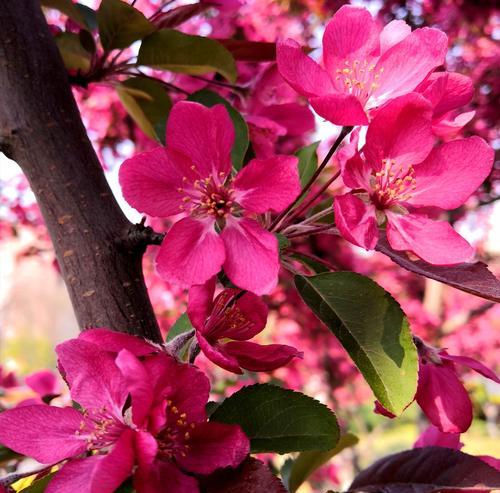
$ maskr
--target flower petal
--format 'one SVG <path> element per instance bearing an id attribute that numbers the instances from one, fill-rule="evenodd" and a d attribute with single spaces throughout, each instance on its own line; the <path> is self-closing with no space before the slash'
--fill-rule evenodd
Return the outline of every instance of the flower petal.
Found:
<path id="1" fill-rule="evenodd" d="M 379 48 L 379 30 L 376 22 L 366 8 L 347 5 L 343 5 L 335 14 L 326 27 L 323 37 L 323 58 L 328 71 L 334 74 L 337 67 L 345 68 L 344 61 L 362 60 L 369 59 L 370 55 L 375 54 Z"/>
<path id="2" fill-rule="evenodd" d="M 190 286 L 187 311 L 189 319 L 195 328 L 203 332 L 204 325 L 212 310 L 213 306 L 213 297 L 215 292 L 216 282 L 216 277 L 214 276 L 203 284 Z"/>
<path id="3" fill-rule="evenodd" d="M 201 474 L 209 474 L 218 468 L 229 467 L 237 467 L 245 458 L 248 454 L 250 450 L 249 440 L 239 426 L 213 422 L 198 423 L 191 433 L 190 431 L 191 436 L 188 443 L 190 447 L 189 451 L 185 456 L 177 455 L 176 459 L 182 468 L 190 472 Z"/>
<path id="4" fill-rule="evenodd" d="M 435 426 L 445 433 L 463 433 L 469 428 L 472 421 L 472 405 L 469 397 L 465 389 L 455 373 L 453 367 L 445 364 L 441 365 L 429 364 L 420 364 L 418 389 L 416 395 L 417 402 L 431 422 Z"/>
<path id="5" fill-rule="evenodd" d="M 199 174 L 198 178 L 206 178 L 213 175 L 217 176 L 221 173 L 228 175 L 231 169 L 231 151 L 235 138 L 233 124 L 225 107 L 221 103 L 209 108 L 198 103 L 185 101 L 180 101 L 174 105 L 169 115 L 166 133 L 166 142 L 168 147 L 177 150 L 192 160 Z"/>
<path id="6" fill-rule="evenodd" d="M 448 112 L 441 119 L 433 120 L 432 127 L 433 133 L 438 137 L 445 140 L 449 140 L 457 136 L 460 132 L 474 117 L 476 113 L 477 112 L 473 111 L 462 113 L 453 118 Z"/>
<path id="7" fill-rule="evenodd" d="M 243 320 L 241 325 L 230 324 L 223 332 L 223 336 L 235 340 L 247 340 L 253 337 L 262 331 L 266 325 L 268 313 L 268 308 L 265 302 L 259 297 L 252 293 L 246 293 L 238 299 L 235 304 L 240 316 Z"/>
<path id="8" fill-rule="evenodd" d="M 416 93 L 412 93 L 392 100 L 379 110 L 368 128 L 366 139 L 366 144 L 363 149 L 364 154 L 369 164 L 375 167 L 382 167 L 382 158 L 396 160 L 397 165 L 414 165 L 423 161 L 431 150 L 435 140 L 431 128 L 432 109 L 430 103 L 422 96 Z"/>
<path id="9" fill-rule="evenodd" d="M 189 167 L 193 164 L 187 157 L 161 147 L 138 154 L 123 162 L 119 171 L 119 179 L 123 195 L 126 201 L 139 212 L 158 217 L 168 217 L 179 213 L 184 194 L 178 190 L 183 184 L 182 179 L 187 173 L 192 174 Z"/>
<path id="10" fill-rule="evenodd" d="M 277 63 L 280 74 L 297 92 L 308 97 L 327 94 L 335 91 L 331 78 L 325 70 L 317 63 L 303 52 L 301 46 L 294 40 L 288 39 L 277 43 Z"/>
<path id="11" fill-rule="evenodd" d="M 388 222 L 387 231 L 387 238 L 392 248 L 396 250 L 408 250 L 422 259 L 434 265 L 451 265 L 469 261 L 474 254 L 474 250 L 469 243 L 454 230 L 449 223 L 442 221 L 435 221 L 423 216 L 412 214 L 404 216 L 387 211 Z"/>
<path id="12" fill-rule="evenodd" d="M 263 213 L 269 211 L 278 213 L 285 209 L 298 195 L 301 191 L 298 170 L 298 158 L 294 156 L 276 156 L 266 159 L 254 159 L 239 171 L 234 180 L 235 200 L 248 211 L 256 213 Z"/>
<path id="13" fill-rule="evenodd" d="M 128 393 L 124 380 L 110 353 L 100 349 L 95 345 L 79 339 L 74 339 L 61 343 L 56 347 L 61 371 L 70 388 L 71 397 L 83 407 L 90 410 L 105 407 L 117 417 L 121 417 L 122 409 L 127 397 Z"/>
<path id="14" fill-rule="evenodd" d="M 17 452 L 35 459 L 39 462 L 46 464 L 51 464 L 59 462 L 64 459 L 78 455 L 86 450 L 87 444 L 85 440 L 77 436 L 75 432 L 79 429 L 84 417 L 78 411 L 70 407 L 61 408 L 44 405 L 31 405 L 7 410 L 0 413 L 0 443 Z"/>
<path id="15" fill-rule="evenodd" d="M 388 99 L 412 92 L 427 76 L 430 72 L 444 62 L 448 46 L 447 37 L 445 33 L 437 29 L 431 28 L 422 28 L 414 31 L 404 38 L 401 42 L 394 45 L 382 54 L 375 67 L 375 73 L 383 69 L 379 79 L 379 87 L 375 90 L 374 95 L 378 104 Z"/>
<path id="16" fill-rule="evenodd" d="M 380 52 L 383 53 L 387 51 L 387 50 L 401 41 L 411 34 L 411 27 L 405 21 L 401 20 L 394 20 L 385 25 L 380 34 Z"/>
<path id="17" fill-rule="evenodd" d="M 36 372 L 32 373 L 25 378 L 25 384 L 29 387 L 41 397 L 53 395 L 60 393 L 59 382 L 57 377 L 52 370 L 41 370 Z"/>
<path id="18" fill-rule="evenodd" d="M 355 152 L 353 156 L 346 161 L 340 161 L 342 168 L 342 177 L 344 184 L 352 189 L 360 188 L 364 190 L 371 190 L 370 178 L 373 170 L 371 166 L 362 158 L 358 152 Z"/>
<path id="19" fill-rule="evenodd" d="M 227 219 L 227 224 L 221 235 L 226 249 L 226 259 L 223 266 L 225 272 L 231 281 L 238 287 L 260 295 L 269 293 L 277 284 L 279 268 L 279 260 L 278 243 L 276 237 L 261 226 L 255 220 L 247 218 L 238 219 L 231 217 Z"/>
<path id="20" fill-rule="evenodd" d="M 334 93 L 326 95 L 312 98 L 310 104 L 318 115 L 337 125 L 368 125 L 369 121 L 361 102 L 355 96 L 350 94 Z"/>
<path id="21" fill-rule="evenodd" d="M 429 425 L 420 435 L 414 445 L 414 448 L 418 448 L 432 446 L 436 446 L 459 450 L 463 447 L 463 443 L 460 442 L 460 433 L 443 433 L 435 425 Z"/>
<path id="22" fill-rule="evenodd" d="M 447 73 L 446 81 L 442 96 L 434 108 L 434 117 L 438 117 L 450 111 L 464 106 L 470 102 L 473 96 L 474 88 L 471 78 L 458 73 Z M 430 79 L 436 78 L 441 74 L 431 74 Z"/>
<path id="23" fill-rule="evenodd" d="M 243 368 L 250 371 L 272 371 L 289 363 L 293 358 L 297 357 L 301 358 L 303 353 L 291 346 L 278 344 L 262 345 L 256 343 L 244 341 L 232 341 L 227 343 L 223 346 L 226 352 L 237 360 L 239 365 Z"/>
<path id="24" fill-rule="evenodd" d="M 495 382 L 500 384 L 500 380 L 493 370 L 492 370 L 475 359 L 470 357 L 464 356 L 450 355 L 443 351 L 439 353 L 440 358 L 465 366 L 477 372 L 483 376 Z"/>
<path id="25" fill-rule="evenodd" d="M 375 210 L 372 204 L 367 204 L 351 193 L 339 196 L 336 196 L 334 202 L 334 212 L 336 225 L 343 237 L 348 241 L 369 250 L 374 249 L 378 239 L 378 231 L 375 213 Z"/>
<path id="26" fill-rule="evenodd" d="M 455 209 L 464 203 L 479 187 L 491 172 L 494 159 L 494 151 L 484 140 L 478 137 L 471 137 L 446 143 L 433 149 L 426 160 L 415 168 L 416 188 L 408 202 L 416 206 L 433 206 L 448 210 Z"/>
<path id="27" fill-rule="evenodd" d="M 243 373 L 236 358 L 233 357 L 227 354 L 219 344 L 214 345 L 210 344 L 200 332 L 196 333 L 198 343 L 203 354 L 211 361 L 218 366 L 236 374 L 241 374 Z"/>
<path id="28" fill-rule="evenodd" d="M 156 267 L 159 274 L 164 280 L 185 287 L 189 287 L 195 284 L 202 284 L 219 272 L 225 259 L 224 244 L 213 228 L 213 221 L 200 221 L 187 217 L 175 223 L 164 238 L 156 259 Z"/>
<path id="29" fill-rule="evenodd" d="M 194 478 L 186 475 L 171 463 L 164 461 L 156 461 L 152 467 L 148 468 L 143 468 L 139 467 L 134 477 L 134 486 L 138 493 L 157 493 L 161 492 L 184 493 L 199 493 L 198 481 Z"/>
<path id="30" fill-rule="evenodd" d="M 314 130 L 315 125 L 314 116 L 308 106 L 293 102 L 280 104 L 273 104 L 262 109 L 259 113 L 259 115 L 275 122 L 280 126 L 285 128 L 286 132 L 289 136 L 301 136 L 306 133 Z"/>

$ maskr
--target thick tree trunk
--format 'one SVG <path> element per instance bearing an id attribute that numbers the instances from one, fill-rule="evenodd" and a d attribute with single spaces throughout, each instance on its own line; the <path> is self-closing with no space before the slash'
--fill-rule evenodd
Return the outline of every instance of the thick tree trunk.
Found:
<path id="1" fill-rule="evenodd" d="M 65 68 L 39 6 L 38 0 L 3 0 L 0 12 L 0 149 L 21 166 L 29 181 L 39 204 L 54 246 L 64 279 L 81 329 L 92 327 L 108 327 L 158 341 L 160 334 L 144 282 L 141 264 L 143 250 L 127 241 L 128 232 L 133 228 L 120 209 L 108 185 L 97 157 L 89 141 L 69 85 Z"/>

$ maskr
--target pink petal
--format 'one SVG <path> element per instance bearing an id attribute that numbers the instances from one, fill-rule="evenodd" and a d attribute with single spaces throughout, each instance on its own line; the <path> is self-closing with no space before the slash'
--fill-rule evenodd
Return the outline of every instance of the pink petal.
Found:
<path id="1" fill-rule="evenodd" d="M 256 213 L 263 213 L 269 211 L 278 213 L 285 209 L 298 195 L 301 189 L 298 172 L 298 159 L 294 156 L 277 156 L 267 159 L 254 159 L 239 171 L 234 180 L 235 199 L 245 210 Z"/>
<path id="2" fill-rule="evenodd" d="M 267 117 L 255 116 L 252 115 L 245 117 L 249 125 L 249 135 L 255 155 L 259 159 L 271 158 L 275 153 L 275 145 L 278 139 L 278 137 L 286 134 L 286 129 L 282 126 Z"/>
<path id="3" fill-rule="evenodd" d="M 83 459 L 71 460 L 53 477 L 45 493 L 113 493 L 131 475 L 134 464 L 133 434 L 132 430 L 127 430 L 120 437 L 111 451 L 104 455 L 96 455 Z"/>
<path id="4" fill-rule="evenodd" d="M 370 204 L 367 204 L 351 193 L 339 196 L 336 196 L 334 202 L 334 212 L 336 225 L 343 237 L 348 241 L 369 250 L 374 249 L 378 239 L 378 231 L 374 207 Z"/>
<path id="5" fill-rule="evenodd" d="M 373 413 L 381 415 L 384 416 L 390 419 L 392 419 L 396 418 L 396 415 L 387 410 L 377 399 L 375 402 Z"/>
<path id="6" fill-rule="evenodd" d="M 191 159 L 195 166 L 200 178 L 204 178 L 221 173 L 228 175 L 232 167 L 231 160 L 231 151 L 234 141 L 234 127 L 225 107 L 219 104 L 209 108 L 195 102 L 181 101 L 174 105 L 169 115 L 166 133 L 167 146 L 180 152 Z"/>
<path id="7" fill-rule="evenodd" d="M 213 345 L 209 343 L 201 333 L 197 332 L 196 334 L 198 343 L 203 354 L 211 361 L 218 366 L 236 374 L 241 374 L 243 373 L 236 358 L 233 357 L 227 354 L 219 344 Z"/>
<path id="8" fill-rule="evenodd" d="M 213 297 L 215 292 L 216 282 L 216 277 L 213 277 L 203 284 L 190 286 L 187 311 L 189 319 L 195 328 L 202 331 L 206 321 L 212 311 L 213 303 Z"/>
<path id="9" fill-rule="evenodd" d="M 72 339 L 56 346 L 60 366 L 65 379 L 70 387 L 71 397 L 83 407 L 87 409 L 96 409 L 104 407 L 117 417 L 121 417 L 122 409 L 128 394 L 124 380 L 110 353 L 101 350 L 95 345 L 79 339 Z"/>
<path id="10" fill-rule="evenodd" d="M 118 355 L 115 361 L 123 376 L 131 396 L 132 419 L 135 425 L 141 427 L 147 418 L 153 402 L 153 388 L 145 368 L 139 360 L 132 353 L 124 348 Z"/>
<path id="11" fill-rule="evenodd" d="M 500 471 L 500 459 L 496 458 L 492 456 L 484 455 L 480 456 L 478 456 L 481 460 L 492 467 L 498 471 Z"/>
<path id="12" fill-rule="evenodd" d="M 184 194 L 178 190 L 183 185 L 182 178 L 187 175 L 191 178 L 192 172 L 189 167 L 193 164 L 187 157 L 158 146 L 158 148 L 138 154 L 124 162 L 121 166 L 119 172 L 119 179 L 123 195 L 126 201 L 139 212 L 159 217 L 168 217 L 179 213 Z"/>
<path id="13" fill-rule="evenodd" d="M 425 159 L 431 150 L 435 140 L 431 128 L 432 109 L 429 102 L 422 96 L 416 93 L 412 93 L 392 100 L 379 110 L 368 128 L 366 139 L 366 144 L 363 151 L 368 163 L 375 167 L 380 166 L 383 158 L 396 160 L 397 165 L 413 165 L 419 163 Z"/>
<path id="14" fill-rule="evenodd" d="M 83 419 L 82 414 L 70 407 L 60 408 L 44 405 L 31 405 L 7 410 L 0 413 L 0 443 L 5 446 L 21 454 L 31 457 L 44 464 L 51 464 L 59 462 L 64 459 L 78 455 L 86 450 L 87 444 L 85 440 L 77 436 L 75 432 L 79 429 Z"/>
<path id="15" fill-rule="evenodd" d="M 345 60 L 365 60 L 378 51 L 379 47 L 379 32 L 377 24 L 367 9 L 348 5 L 343 5 L 335 14 L 326 27 L 323 37 L 323 58 L 327 68 L 330 73 L 335 73 L 335 69 L 339 67 L 344 68 L 343 64 Z"/>
<path id="16" fill-rule="evenodd" d="M 463 447 L 463 443 L 460 442 L 460 433 L 443 433 L 438 428 L 433 425 L 429 425 L 420 435 L 414 445 L 414 448 L 419 448 L 431 446 L 436 446 L 459 450 Z"/>
<path id="17" fill-rule="evenodd" d="M 434 116 L 438 117 L 450 111 L 464 106 L 470 102 L 473 96 L 474 88 L 471 78 L 458 73 L 448 73 L 448 75 L 442 97 L 434 109 Z M 430 78 L 437 77 L 439 74 L 431 74 Z"/>
<path id="18" fill-rule="evenodd" d="M 270 119 L 286 129 L 286 133 L 291 136 L 300 136 L 313 130 L 315 126 L 314 115 L 308 107 L 302 104 L 291 102 L 290 103 L 276 104 L 264 108 L 259 112 L 260 116 Z"/>
<path id="19" fill-rule="evenodd" d="M 327 94 L 335 91 L 332 81 L 328 73 L 313 60 L 305 54 L 299 44 L 295 40 L 288 39 L 277 43 L 277 62 L 279 71 L 282 77 L 299 93 L 309 97 Z"/>
<path id="20" fill-rule="evenodd" d="M 333 93 L 327 95 L 311 98 L 310 104 L 318 115 L 337 125 L 366 125 L 369 123 L 368 118 L 360 101 L 354 95 L 341 93 Z"/>
<path id="21" fill-rule="evenodd" d="M 475 359 L 470 357 L 464 356 L 450 355 L 443 351 L 438 354 L 441 358 L 458 364 L 463 365 L 477 372 L 487 378 L 497 383 L 500 383 L 500 380 L 493 370 L 492 370 Z"/>
<path id="22" fill-rule="evenodd" d="M 141 431 L 137 431 L 134 435 L 134 448 L 137 458 L 137 462 L 140 467 L 151 467 L 153 464 L 157 454 L 158 450 L 158 444 L 155 438 L 149 432 Z"/>
<path id="23" fill-rule="evenodd" d="M 262 345 L 246 341 L 236 342 L 231 341 L 223 345 L 226 352 L 237 360 L 239 365 L 243 368 L 250 371 L 272 371 L 289 363 L 293 358 L 297 357 L 301 358 L 303 353 L 291 346 L 278 344 Z"/>
<path id="24" fill-rule="evenodd" d="M 445 114 L 440 120 L 433 120 L 432 127 L 433 132 L 436 136 L 446 140 L 450 140 L 458 135 L 462 129 L 466 125 L 473 119 L 476 113 L 475 111 L 471 111 L 460 114 L 453 118 L 451 117 L 449 113 Z"/>
<path id="25" fill-rule="evenodd" d="M 442 221 L 435 221 L 423 216 L 418 216 L 414 214 L 401 215 L 386 211 L 388 220 L 387 233 L 387 238 L 392 248 L 396 250 L 408 250 L 422 259 L 434 265 L 452 265 L 469 261 L 474 254 L 474 250 L 467 241 L 454 230 L 449 223 Z"/>
<path id="26" fill-rule="evenodd" d="M 52 395 L 60 393 L 59 382 L 57 377 L 52 370 L 41 370 L 28 375 L 25 379 L 25 384 L 29 387 L 41 397 Z"/>
<path id="27" fill-rule="evenodd" d="M 159 351 L 159 347 L 150 343 L 139 337 L 119 332 L 104 328 L 97 328 L 93 329 L 88 329 L 80 333 L 78 339 L 97 345 L 102 350 L 108 351 L 112 353 L 117 353 L 123 349 L 126 349 L 138 357 L 147 355 Z"/>
<path id="28" fill-rule="evenodd" d="M 344 163 L 341 162 L 342 170 L 342 178 L 346 186 L 350 187 L 352 189 L 360 188 L 364 190 L 370 190 L 371 188 L 370 179 L 372 174 L 373 168 L 361 157 L 359 153 L 355 152 L 353 156 Z"/>
<path id="29" fill-rule="evenodd" d="M 152 467 L 148 468 L 143 468 L 139 467 L 134 477 L 134 486 L 138 493 L 158 493 L 162 492 L 183 493 L 199 493 L 198 481 L 194 478 L 186 475 L 171 463 L 164 461 L 156 461 Z"/>
<path id="30" fill-rule="evenodd" d="M 421 83 L 414 91 L 421 93 L 431 104 L 434 109 L 437 106 L 443 97 L 445 93 L 447 81 L 449 76 L 449 72 L 437 72 L 430 74 L 428 78 Z"/>
<path id="31" fill-rule="evenodd" d="M 472 405 L 468 395 L 462 384 L 456 375 L 454 369 L 446 365 L 420 364 L 419 380 L 416 398 L 417 402 L 433 425 L 439 428 L 444 433 L 463 433 L 469 428 L 472 421 Z"/>
<path id="32" fill-rule="evenodd" d="M 202 284 L 219 272 L 225 259 L 224 245 L 221 239 L 214 230 L 213 221 L 200 221 L 187 217 L 175 223 L 170 229 L 162 243 L 156 259 L 156 267 L 159 274 L 164 280 L 185 287 L 189 287 L 195 284 Z"/>
<path id="33" fill-rule="evenodd" d="M 444 62 L 448 46 L 447 37 L 445 33 L 437 29 L 429 28 L 422 28 L 414 31 L 402 40 L 383 53 L 378 61 L 374 71 L 378 72 L 383 68 L 379 81 L 380 85 L 373 94 L 379 102 L 411 92 L 425 79 L 430 72 Z"/>
<path id="34" fill-rule="evenodd" d="M 401 20 L 394 20 L 385 25 L 380 34 L 380 52 L 383 53 L 393 46 L 400 42 L 404 39 L 411 34 L 411 28 L 405 21 Z"/>
<path id="35" fill-rule="evenodd" d="M 245 322 L 244 327 L 232 324 L 225 328 L 224 333 L 224 337 L 236 340 L 247 340 L 253 337 L 262 331 L 265 327 L 267 320 L 268 312 L 268 308 L 265 302 L 259 297 L 251 293 L 246 293 L 237 300 L 236 306 Z"/>
<path id="36" fill-rule="evenodd" d="M 191 433 L 191 437 L 188 442 L 190 447 L 189 451 L 185 457 L 178 455 L 175 458 L 182 468 L 190 472 L 201 474 L 209 474 L 218 468 L 229 467 L 237 467 L 246 457 L 250 451 L 249 440 L 239 426 L 212 422 L 198 423 Z"/>
<path id="37" fill-rule="evenodd" d="M 494 151 L 485 141 L 478 137 L 471 137 L 446 143 L 433 149 L 426 160 L 415 168 L 416 189 L 408 202 L 417 206 L 433 206 L 448 210 L 455 209 L 464 203 L 479 187 L 491 172 L 494 159 Z"/>
<path id="38" fill-rule="evenodd" d="M 238 219 L 231 217 L 227 219 L 227 224 L 221 235 L 226 249 L 226 259 L 223 266 L 225 272 L 231 281 L 237 286 L 259 295 L 267 294 L 277 285 L 279 268 L 279 260 L 278 243 L 276 237 L 261 226 L 255 220 L 247 218 Z"/>

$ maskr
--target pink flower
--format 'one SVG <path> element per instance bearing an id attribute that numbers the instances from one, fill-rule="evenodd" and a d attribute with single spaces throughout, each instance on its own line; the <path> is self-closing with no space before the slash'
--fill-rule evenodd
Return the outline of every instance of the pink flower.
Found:
<path id="1" fill-rule="evenodd" d="M 365 8 L 344 5 L 337 11 L 327 26 L 323 38 L 323 56 L 324 68 L 307 56 L 299 45 L 291 39 L 278 43 L 277 52 L 278 67 L 282 75 L 297 92 L 306 96 L 314 109 L 318 114 L 333 123 L 340 125 L 368 125 L 368 111 L 398 96 L 410 93 L 437 67 L 443 63 L 447 49 L 447 36 L 437 29 L 423 28 L 413 31 L 404 21 L 396 20 L 391 22 L 382 29 Z"/>
<path id="2" fill-rule="evenodd" d="M 15 387 L 19 385 L 16 375 L 12 371 L 10 372 L 6 372 L 2 366 L 0 364 L 0 388 L 7 389 Z"/>
<path id="3" fill-rule="evenodd" d="M 172 109 L 167 126 L 166 147 L 139 154 L 124 162 L 120 170 L 120 181 L 125 199 L 138 210 L 152 216 L 169 217 L 183 212 L 184 216 L 173 225 L 165 237 L 156 260 L 157 270 L 163 279 L 188 287 L 194 284 L 202 284 L 220 271 L 221 267 L 235 285 L 258 294 L 267 293 L 276 285 L 279 267 L 278 245 L 276 237 L 264 228 L 256 217 L 266 212 L 281 212 L 300 192 L 296 157 L 283 156 L 253 160 L 233 178 L 231 174 L 231 150 L 234 139 L 234 129 L 226 109 L 221 105 L 208 108 L 194 102 L 179 102 Z"/>
<path id="4" fill-rule="evenodd" d="M 471 121 L 475 114 L 474 110 L 456 115 L 454 114 L 455 110 L 469 103 L 473 95 L 473 84 L 469 77 L 456 73 L 440 72 L 432 74 L 416 88 L 416 92 L 420 93 L 429 100 L 433 108 L 432 123 L 432 130 L 434 134 L 442 138 L 452 138 L 456 136 L 465 125 Z"/>
<path id="5" fill-rule="evenodd" d="M 197 481 L 189 473 L 207 474 L 220 467 L 235 467 L 248 455 L 249 441 L 238 426 L 206 422 L 205 405 L 208 399 L 209 383 L 205 375 L 193 366 L 178 363 L 175 359 L 163 353 L 153 354 L 141 361 L 126 348 L 115 354 L 112 348 L 108 351 L 80 338 L 58 345 L 59 365 L 71 391 L 72 398 L 82 406 L 83 412 L 71 407 L 61 408 L 44 405 L 35 405 L 12 409 L 0 414 L 0 442 L 18 452 L 34 458 L 43 464 L 55 464 L 68 459 L 46 489 L 46 493 L 113 493 L 125 479 L 134 474 L 134 485 L 137 493 L 148 493 L 162 489 L 186 493 L 199 493 Z M 129 344 L 137 348 L 132 336 L 118 334 L 118 340 L 130 339 Z M 110 335 L 106 341 L 115 343 Z"/>
<path id="6" fill-rule="evenodd" d="M 39 370 L 39 371 L 32 373 L 25 378 L 26 384 L 43 399 L 45 397 L 59 395 L 61 392 L 58 379 L 54 372 L 50 370 Z"/>
<path id="7" fill-rule="evenodd" d="M 301 357 L 302 353 L 290 346 L 277 344 L 263 345 L 247 341 L 263 330 L 266 324 L 268 312 L 267 307 L 263 301 L 252 293 L 246 293 L 241 296 L 242 292 L 237 289 L 226 289 L 213 299 L 215 290 L 216 280 L 213 278 L 204 284 L 191 287 L 189 294 L 188 315 L 196 330 L 196 334 L 199 345 L 204 354 L 213 362 L 224 369 L 238 374 L 242 373 L 242 368 L 252 371 L 271 371 L 285 365 L 295 357 Z"/>
<path id="8" fill-rule="evenodd" d="M 500 384 L 500 380 L 492 370 L 471 357 L 450 355 L 444 350 L 439 350 L 428 346 L 420 340 L 416 339 L 417 348 L 419 353 L 419 378 L 415 399 L 429 420 L 441 433 L 458 434 L 466 431 L 471 425 L 473 414 L 472 404 L 467 392 L 457 374 L 455 364 L 463 365 Z M 375 412 L 390 418 L 396 417 L 384 408 L 377 400 L 375 406 Z"/>
<path id="9" fill-rule="evenodd" d="M 349 241 L 368 250 L 375 248 L 379 237 L 379 227 L 385 228 L 389 244 L 396 250 L 408 251 L 430 263 L 438 265 L 456 264 L 470 260 L 474 252 L 472 247 L 445 221 L 433 221 L 429 215 L 429 207 L 434 211 L 451 210 L 461 206 L 481 184 L 491 171 L 494 151 L 479 137 L 456 140 L 433 148 L 434 139 L 431 129 L 431 106 L 421 95 L 413 93 L 393 100 L 378 111 L 367 131 L 366 144 L 362 150 L 344 163 L 342 175 L 344 183 L 352 190 L 348 193 L 334 198 L 335 223 L 343 237 Z"/>

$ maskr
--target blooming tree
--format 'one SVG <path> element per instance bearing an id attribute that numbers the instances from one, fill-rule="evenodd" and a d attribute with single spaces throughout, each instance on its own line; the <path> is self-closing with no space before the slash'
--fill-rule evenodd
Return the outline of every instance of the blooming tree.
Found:
<path id="1" fill-rule="evenodd" d="M 45 223 L 82 332 L 56 347 L 59 371 L 70 392 L 65 394 L 53 373 L 42 370 L 26 378 L 32 398 L 0 404 L 0 463 L 6 474 L 0 481 L 0 491 L 88 492 L 269 493 L 295 492 L 321 466 L 357 441 L 342 405 L 356 413 L 364 400 L 374 401 L 374 413 L 395 420 L 415 401 L 430 424 L 411 450 L 385 457 L 357 474 L 345 491 L 490 491 L 500 486 L 498 459 L 461 453 L 460 435 L 471 426 L 474 410 L 459 367 L 472 369 L 487 380 L 500 384 L 489 357 L 482 363 L 456 339 L 448 350 L 437 333 L 449 320 L 426 312 L 426 300 L 411 291 L 424 277 L 456 288 L 462 304 L 470 306 L 470 327 L 490 325 L 490 318 L 471 319 L 492 312 L 500 298 L 500 283 L 477 251 L 453 226 L 469 201 L 494 200 L 494 155 L 484 107 L 476 111 L 486 124 L 473 133 L 476 112 L 467 106 L 474 94 L 474 79 L 445 63 L 450 43 L 444 28 L 413 26 L 401 19 L 376 18 L 366 7 L 301 1 L 293 15 L 278 2 L 217 0 L 188 4 L 157 0 L 103 0 L 85 5 L 68 0 L 20 0 L 6 3 L 0 12 L 0 149 L 20 165 L 38 202 L 31 215 L 20 204 L 10 204 L 18 221 L 31 227 Z M 304 372 L 321 373 L 320 354 L 327 362 L 331 394 L 321 402 L 305 394 Z M 124 216 L 105 178 L 104 169 L 117 166 L 122 196 L 144 219 L 134 225 Z M 174 324 L 158 307 L 165 292 L 188 303 Z M 0 387 L 7 395 L 21 383 L 0 367 Z M 325 24 L 321 50 L 311 51 L 319 24 Z M 317 118 L 327 136 L 324 142 L 312 142 Z M 124 156 L 119 143 L 131 140 L 135 151 Z M 487 329 L 483 344 L 499 349 Z M 279 328 L 285 319 L 303 332 Z M 38 461 L 25 470 L 25 457 Z M 275 458 L 290 453 L 284 464 Z"/>

